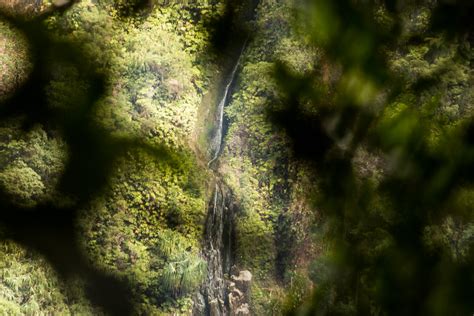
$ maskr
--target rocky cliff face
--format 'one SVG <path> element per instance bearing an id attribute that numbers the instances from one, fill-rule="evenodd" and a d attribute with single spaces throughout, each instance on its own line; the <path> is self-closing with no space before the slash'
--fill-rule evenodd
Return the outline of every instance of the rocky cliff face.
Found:
<path id="1" fill-rule="evenodd" d="M 195 297 L 193 315 L 223 316 L 230 315 L 250 315 L 250 290 L 252 275 L 249 271 L 239 271 L 233 266 L 234 262 L 233 256 L 235 247 L 234 221 L 238 208 L 234 201 L 233 195 L 229 188 L 224 184 L 218 171 L 220 153 L 224 138 L 224 109 L 227 105 L 232 91 L 233 83 L 238 73 L 241 59 L 247 45 L 247 39 L 240 37 L 232 46 L 229 56 L 234 56 L 232 66 L 224 83 L 224 88 L 217 106 L 214 121 L 214 130 L 209 140 L 209 148 L 210 160 L 207 165 L 214 173 L 215 187 L 208 208 L 203 247 L 203 254 L 208 264 L 208 273 L 204 284 L 199 292 Z M 249 0 L 242 8 L 240 23 L 253 19 L 258 0 Z"/>
<path id="2" fill-rule="evenodd" d="M 214 191 L 214 198 L 210 202 L 205 232 L 205 247 L 204 251 L 208 264 L 208 273 L 204 295 L 209 315 L 227 315 L 226 298 L 226 282 L 225 278 L 230 272 L 230 266 L 232 254 L 232 238 L 233 218 L 234 214 L 233 209 L 229 204 L 230 198 L 224 191 L 224 187 L 221 183 L 216 183 Z"/>
<path id="3" fill-rule="evenodd" d="M 227 283 L 228 297 L 227 295 L 230 315 L 234 316 L 235 315 L 237 316 L 250 315 L 250 305 L 252 274 L 247 270 L 243 270 L 238 273 L 238 275 L 231 275 L 231 281 Z"/>
<path id="4" fill-rule="evenodd" d="M 238 315 L 250 315 L 250 307 L 248 302 L 251 274 L 247 271 L 244 278 L 239 274 L 231 277 L 231 269 L 234 263 L 233 256 L 235 246 L 234 225 L 234 220 L 237 210 L 232 193 L 223 182 L 217 170 L 219 155 L 224 135 L 223 130 L 224 108 L 227 104 L 231 90 L 239 65 L 241 56 L 245 47 L 245 43 L 243 43 L 240 53 L 226 83 L 222 98 L 217 107 L 215 123 L 215 131 L 209 145 L 212 158 L 207 165 L 215 172 L 215 187 L 208 207 L 203 248 L 203 254 L 208 264 L 208 272 L 205 283 L 195 298 L 193 315 L 209 315 L 213 316 Z M 242 283 L 244 281 L 233 282 L 231 278 L 249 280 Z"/>
<path id="5" fill-rule="evenodd" d="M 196 296 L 195 301 L 194 315 L 207 315 L 214 316 L 237 315 L 250 315 L 250 291 L 252 275 L 249 271 L 237 271 L 233 265 L 234 261 L 233 255 L 235 246 L 234 229 L 234 221 L 237 211 L 237 207 L 233 201 L 232 194 L 222 182 L 216 182 L 213 195 L 208 208 L 208 214 L 206 222 L 203 254 L 206 259 L 208 266 L 208 273 L 204 284 L 200 291 Z"/>

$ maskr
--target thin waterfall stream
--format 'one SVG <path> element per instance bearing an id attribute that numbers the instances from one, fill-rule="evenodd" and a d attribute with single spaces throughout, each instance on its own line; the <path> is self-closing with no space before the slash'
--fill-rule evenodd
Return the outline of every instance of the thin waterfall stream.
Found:
<path id="1" fill-rule="evenodd" d="M 225 83 L 223 94 L 217 106 L 215 120 L 216 129 L 210 140 L 209 147 L 212 159 L 206 165 L 214 172 L 215 184 L 212 197 L 209 203 L 204 236 L 203 255 L 207 262 L 207 277 L 195 301 L 194 315 L 224 316 L 229 315 L 246 315 L 244 306 L 244 313 L 241 312 L 245 294 L 235 288 L 235 283 L 231 281 L 231 269 L 233 262 L 233 243 L 235 207 L 229 190 L 224 184 L 217 170 L 217 163 L 221 152 L 224 134 L 224 109 L 229 101 L 229 97 L 233 86 L 247 41 L 244 41 L 242 45 L 237 59 Z"/>
<path id="2" fill-rule="evenodd" d="M 218 159 L 221 149 L 223 138 L 224 116 L 224 109 L 227 104 L 228 99 L 230 91 L 236 75 L 237 70 L 240 64 L 241 59 L 246 46 L 247 40 L 246 40 L 243 45 L 236 63 L 233 68 L 228 81 L 225 87 L 223 95 L 217 107 L 217 128 L 210 142 L 210 150 L 213 155 L 212 159 L 208 163 L 208 167 L 210 167 L 212 163 Z"/>

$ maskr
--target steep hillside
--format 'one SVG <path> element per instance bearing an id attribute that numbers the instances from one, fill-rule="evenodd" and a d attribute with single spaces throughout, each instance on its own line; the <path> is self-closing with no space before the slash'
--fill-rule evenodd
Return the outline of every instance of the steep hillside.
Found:
<path id="1" fill-rule="evenodd" d="M 172 315 L 471 315 L 473 311 L 474 224 L 473 74 L 473 30 L 463 25 L 474 7 L 467 1 L 337 1 L 251 0 L 127 1 L 123 0 L 41 1 L 0 1 L 0 315 L 99 315 L 103 314 Z"/>
<path id="2" fill-rule="evenodd" d="M 46 22 L 59 39 L 84 43 L 89 54 L 108 77 L 108 89 L 96 107 L 94 119 L 112 135 L 143 139 L 152 146 L 159 145 L 180 153 L 179 167 L 171 166 L 165 161 L 161 162 L 145 151 L 131 150 L 117 161 L 106 189 L 82 212 L 78 234 L 89 261 L 100 269 L 127 279 L 133 286 L 139 313 L 152 314 L 176 311 L 187 312 L 192 304 L 190 296 L 200 284 L 206 267 L 200 253 L 206 207 L 205 184 L 205 171 L 198 167 L 190 147 L 198 109 L 203 94 L 209 82 L 206 69 L 213 59 L 203 51 L 209 43 L 209 34 L 202 24 L 220 11 L 219 7 L 209 5 L 156 7 L 144 17 L 121 20 L 118 7 L 108 4 L 99 5 L 91 1 L 81 1 L 63 16 L 52 16 Z M 39 125 L 26 134 L 20 128 L 20 122 L 9 121 L 2 123 L 2 166 L 0 177 L 2 182 L 18 205 L 34 205 L 39 202 L 68 203 L 66 197 L 59 197 L 56 189 L 67 155 L 67 146 L 52 127 Z M 67 107 L 68 98 L 75 98 L 82 89 L 88 89 L 86 82 L 82 82 L 74 65 L 57 63 L 54 78 L 49 85 L 50 103 Z M 5 41 L 2 67 L 12 70 L 3 73 L 2 91 L 8 91 L 15 75 L 18 81 L 28 74 L 24 65 L 27 52 L 5 26 Z M 17 305 L 19 309 L 29 308 L 42 313 L 48 312 L 41 292 L 33 295 L 15 284 L 5 281 L 5 286 L 16 295 L 22 295 L 26 299 L 11 301 L 12 297 L 3 296 L 3 300 Z M 43 261 L 37 261 L 33 255 L 26 255 L 24 261 L 19 260 L 17 266 L 3 265 L 2 272 L 21 278 L 28 264 L 55 278 L 53 270 Z M 66 307 L 58 301 L 49 307 L 52 314 L 67 310 L 67 299 L 62 299 Z M 19 250 L 18 246 L 2 248 L 5 260 Z M 23 307 L 24 302 L 29 300 L 34 305 Z"/>

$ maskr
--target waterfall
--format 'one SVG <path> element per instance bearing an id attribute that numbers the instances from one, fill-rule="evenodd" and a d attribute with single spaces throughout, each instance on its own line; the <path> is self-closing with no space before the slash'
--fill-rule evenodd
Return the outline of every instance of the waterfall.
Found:
<path id="1" fill-rule="evenodd" d="M 229 272 L 224 268 L 223 259 L 226 255 L 225 252 L 231 249 L 225 244 L 224 233 L 225 222 L 229 220 L 229 215 L 226 211 L 225 200 L 225 196 L 219 184 L 217 182 L 214 189 L 214 196 L 209 205 L 208 217 L 206 222 L 205 235 L 204 254 L 206 258 L 208 266 L 208 272 L 204 290 L 205 313 L 208 315 L 227 315 L 227 308 L 225 303 L 226 297 L 226 290 L 225 275 Z"/>
<path id="2" fill-rule="evenodd" d="M 229 289 L 233 249 L 234 209 L 230 192 L 218 175 L 215 168 L 210 168 L 214 172 L 215 182 L 215 186 L 208 207 L 203 247 L 203 255 L 207 261 L 208 271 L 205 282 L 195 300 L 193 315 L 200 315 L 221 316 L 234 315 L 229 297 L 230 293 Z M 247 41 L 243 42 L 237 59 L 225 83 L 223 94 L 217 106 L 217 110 L 215 118 L 215 131 L 210 141 L 209 146 L 212 158 L 208 163 L 208 168 L 214 162 L 218 160 L 223 140 L 224 116 L 224 109 L 227 104 L 231 91 Z"/>
<path id="3" fill-rule="evenodd" d="M 217 121 L 216 123 L 217 127 L 215 132 L 210 142 L 210 150 L 213 155 L 212 159 L 208 163 L 208 167 L 215 161 L 216 161 L 219 156 L 223 139 L 224 111 L 228 98 L 229 92 L 231 88 L 237 72 L 243 52 L 246 46 L 247 40 L 246 40 L 243 45 L 236 63 L 235 64 L 230 75 L 227 83 L 225 87 L 223 95 L 217 107 Z"/>

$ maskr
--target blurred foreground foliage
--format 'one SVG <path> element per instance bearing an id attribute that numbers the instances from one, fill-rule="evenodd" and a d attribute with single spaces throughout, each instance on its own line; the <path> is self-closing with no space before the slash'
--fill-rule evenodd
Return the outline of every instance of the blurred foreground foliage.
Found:
<path id="1" fill-rule="evenodd" d="M 397 1 L 261 0 L 257 12 L 256 31 L 245 54 L 238 86 L 226 113 L 230 123 L 220 170 L 242 209 L 237 220 L 237 263 L 255 274 L 252 308 L 256 314 L 351 315 L 470 315 L 474 311 L 473 198 L 474 124 L 472 120 L 472 3 L 468 1 Z M 101 313 L 83 299 L 111 314 L 132 314 L 132 310 L 143 314 L 190 313 L 192 293 L 202 281 L 206 267 L 199 254 L 205 206 L 206 173 L 189 150 L 200 100 L 209 87 L 208 67 L 215 61 L 215 53 L 233 43 L 225 31 L 232 25 L 234 1 L 54 1 L 31 7 L 29 16 L 19 14 L 24 2 L 12 0 L 9 11 L 2 8 L 2 73 L 0 197 L 2 238 L 7 239 L 1 250 L 10 261 L 2 260 L 1 309 L 10 313 Z M 54 270 L 37 263 L 37 252 L 50 262 Z M 29 293 L 30 282 L 39 282 L 38 293 Z M 30 269 L 32 277 L 27 280 L 23 269 Z"/>
<path id="2" fill-rule="evenodd" d="M 2 7 L 1 38 L 2 42 L 1 121 L 1 166 L 0 170 L 1 234 L 7 246 L 1 249 L 3 259 L 26 253 L 16 266 L 1 266 L 6 278 L 25 278 L 22 269 L 31 269 L 31 281 L 43 285 L 43 278 L 61 279 L 51 286 L 51 296 L 61 289 L 67 294 L 52 300 L 43 292 L 29 293 L 26 287 L 1 278 L 8 291 L 0 295 L 2 302 L 0 313 L 121 314 L 142 313 L 146 314 L 187 313 L 193 305 L 190 297 L 202 282 L 207 267 L 200 255 L 200 242 L 205 213 L 205 172 L 190 151 L 197 110 L 208 80 L 205 66 L 215 58 L 206 52 L 211 32 L 203 25 L 214 19 L 224 9 L 206 1 L 198 2 L 192 7 L 185 3 L 158 4 L 145 10 L 128 3 L 109 1 L 53 2 L 28 2 L 14 1 Z M 52 267 L 37 258 L 36 252 L 42 255 Z M 10 292 L 23 298 L 10 297 Z M 82 303 L 75 307 L 74 300 Z"/>
<path id="3" fill-rule="evenodd" d="M 280 108 L 270 114 L 273 119 L 291 138 L 295 156 L 309 164 L 313 172 L 317 190 L 312 199 L 324 218 L 316 230 L 324 230 L 329 246 L 325 254 L 314 261 L 315 290 L 312 300 L 294 311 L 302 314 L 419 315 L 470 315 L 474 309 L 474 255 L 472 246 L 474 151 L 473 137 L 472 86 L 472 24 L 467 16 L 473 12 L 472 1 L 431 1 L 412 3 L 397 1 L 332 1 L 316 0 L 297 2 L 295 25 L 303 41 L 319 49 L 319 57 L 314 71 L 308 74 L 296 72 L 286 63 L 281 63 L 275 74 L 284 99 Z"/>

